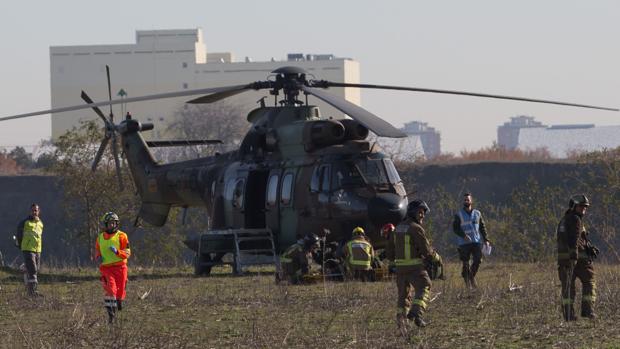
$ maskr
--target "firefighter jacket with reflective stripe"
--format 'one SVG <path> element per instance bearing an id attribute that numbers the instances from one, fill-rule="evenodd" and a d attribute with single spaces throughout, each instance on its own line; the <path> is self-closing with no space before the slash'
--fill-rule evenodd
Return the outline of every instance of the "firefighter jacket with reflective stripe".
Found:
<path id="1" fill-rule="evenodd" d="M 463 207 L 457 212 L 453 226 L 455 234 L 457 234 L 457 242 L 459 246 L 471 243 L 480 243 L 482 239 L 486 239 L 486 232 L 482 218 L 481 212 L 475 209 L 468 213 Z M 471 240 L 470 242 L 464 239 L 466 234 Z"/>
<path id="2" fill-rule="evenodd" d="M 424 269 L 424 259 L 428 258 L 432 258 L 435 254 L 429 242 L 426 237 L 425 232 L 421 225 L 413 221 L 403 223 L 398 225 L 389 242 L 386 250 L 388 258 L 393 261 L 397 269 L 402 271 Z"/>
<path id="3" fill-rule="evenodd" d="M 20 229 L 18 229 L 18 237 L 21 236 L 21 242 L 20 246 L 22 251 L 32 252 L 39 253 L 42 251 L 42 236 L 44 225 L 40 219 L 33 219 L 30 217 L 20 224 Z"/>
<path id="4" fill-rule="evenodd" d="M 587 232 L 582 218 L 573 211 L 572 210 L 568 210 L 560 221 L 557 228 L 557 245 L 558 261 L 564 261 L 580 259 L 587 259 L 586 246 Z"/>
<path id="5" fill-rule="evenodd" d="M 97 256 L 101 256 L 102 260 L 101 265 L 105 267 L 126 264 L 127 260 L 131 253 L 127 236 L 125 233 L 120 230 L 112 234 L 105 232 L 101 232 L 98 236 L 96 243 Z M 119 251 L 115 254 L 109 247 L 113 246 Z"/>
<path id="6" fill-rule="evenodd" d="M 358 236 L 347 242 L 344 253 L 347 264 L 350 270 L 372 270 L 371 264 L 374 257 L 374 251 L 372 246 L 364 237 Z"/>

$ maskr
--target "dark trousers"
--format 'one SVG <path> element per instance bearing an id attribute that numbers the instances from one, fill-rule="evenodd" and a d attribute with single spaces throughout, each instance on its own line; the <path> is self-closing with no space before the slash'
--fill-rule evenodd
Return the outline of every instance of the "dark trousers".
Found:
<path id="1" fill-rule="evenodd" d="M 37 294 L 38 281 L 37 274 L 40 268 L 40 253 L 27 251 L 23 251 L 23 256 L 25 268 L 24 280 L 27 292 L 33 296 Z"/>
<path id="2" fill-rule="evenodd" d="M 40 253 L 27 251 L 23 251 L 23 257 L 26 270 L 27 277 L 26 282 L 29 283 L 38 283 L 37 274 L 40 267 Z"/>
<path id="3" fill-rule="evenodd" d="M 430 291 L 432 283 L 425 269 L 407 270 L 402 270 L 398 268 L 396 270 L 396 281 L 398 292 L 398 300 L 397 304 L 398 308 L 397 316 L 421 317 L 427 308 L 430 296 Z"/>
<path id="4" fill-rule="evenodd" d="M 462 262 L 462 276 L 466 281 L 474 279 L 481 263 L 482 255 L 482 245 L 479 243 L 471 243 L 469 244 L 465 244 L 458 247 L 459 257 Z M 473 260 L 470 266 L 470 259 L 474 259 Z"/>
<path id="5" fill-rule="evenodd" d="M 582 287 L 582 293 L 581 312 L 582 316 L 588 316 L 593 313 L 594 303 L 596 299 L 596 293 L 595 274 L 592 262 L 586 259 L 579 259 L 574 267 L 568 262 L 559 262 L 558 272 L 562 287 L 562 307 L 564 316 L 567 320 L 574 316 L 574 310 L 573 305 L 575 300 L 576 288 L 575 282 L 577 278 L 581 281 Z"/>

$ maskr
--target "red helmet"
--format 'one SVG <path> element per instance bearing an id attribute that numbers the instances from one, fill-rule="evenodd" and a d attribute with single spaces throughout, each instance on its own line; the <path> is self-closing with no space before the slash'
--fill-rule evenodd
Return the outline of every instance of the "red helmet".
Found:
<path id="1" fill-rule="evenodd" d="M 395 230 L 395 226 L 391 223 L 388 223 L 384 225 L 381 230 L 383 236 L 386 238 L 390 235 L 389 234 Z"/>

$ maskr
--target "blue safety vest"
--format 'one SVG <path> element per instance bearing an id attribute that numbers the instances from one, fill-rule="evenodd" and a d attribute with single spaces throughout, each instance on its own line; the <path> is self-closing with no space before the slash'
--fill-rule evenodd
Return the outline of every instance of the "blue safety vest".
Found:
<path id="1" fill-rule="evenodd" d="M 462 207 L 457 214 L 460 219 L 460 226 L 462 230 L 471 240 L 471 242 L 466 241 L 463 237 L 457 236 L 457 242 L 459 246 L 462 245 L 472 243 L 481 243 L 481 235 L 479 230 L 481 215 L 480 211 L 473 209 L 471 213 L 466 212 Z"/>

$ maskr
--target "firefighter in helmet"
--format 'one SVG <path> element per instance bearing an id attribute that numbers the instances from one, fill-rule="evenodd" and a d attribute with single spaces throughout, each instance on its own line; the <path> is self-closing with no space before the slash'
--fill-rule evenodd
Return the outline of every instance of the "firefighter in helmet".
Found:
<path id="1" fill-rule="evenodd" d="M 429 300 L 431 285 L 431 280 L 425 268 L 425 261 L 429 260 L 440 263 L 442 258 L 434 250 L 428 240 L 422 225 L 426 214 L 430 211 L 428 205 L 422 200 L 413 200 L 407 207 L 407 219 L 399 224 L 391 235 L 391 239 L 388 243 L 387 252 L 388 258 L 394 261 L 396 272 L 396 280 L 398 291 L 398 302 L 397 323 L 399 327 L 403 327 L 410 320 L 414 320 L 415 325 L 422 328 L 428 324 L 423 318 Z M 410 294 L 414 291 L 413 300 Z"/>
<path id="2" fill-rule="evenodd" d="M 127 260 L 131 253 L 127 235 L 119 229 L 119 216 L 113 212 L 108 212 L 103 215 L 101 220 L 104 230 L 98 235 L 95 246 L 96 252 L 96 257 L 101 257 L 100 271 L 101 275 L 100 279 L 104 290 L 104 303 L 108 316 L 109 323 L 113 323 L 117 310 L 121 311 L 123 307 L 123 303 L 126 293 L 125 289 L 127 280 Z"/>
<path id="3" fill-rule="evenodd" d="M 343 253 L 348 277 L 352 279 L 364 281 L 374 281 L 374 274 L 372 266 L 372 262 L 374 257 L 374 250 L 371 244 L 368 240 L 365 234 L 364 229 L 360 227 L 355 227 L 352 232 L 352 238 L 345 244 Z"/>
<path id="4" fill-rule="evenodd" d="M 303 276 L 309 273 L 310 269 L 310 261 L 314 253 L 318 250 L 320 241 L 319 237 L 313 233 L 309 233 L 288 248 L 280 257 L 280 262 L 282 275 L 281 280 L 286 280 L 292 284 L 298 284 L 303 282 Z"/>
<path id="5" fill-rule="evenodd" d="M 576 289 L 575 282 L 577 278 L 581 281 L 582 289 L 581 317 L 595 318 L 594 308 L 595 296 L 595 275 L 593 265 L 593 261 L 599 253 L 598 249 L 591 244 L 583 220 L 590 203 L 585 195 L 581 194 L 572 196 L 569 201 L 569 207 L 557 227 L 558 271 L 562 289 L 562 311 L 564 320 L 569 321 L 576 320 L 574 305 Z"/>

